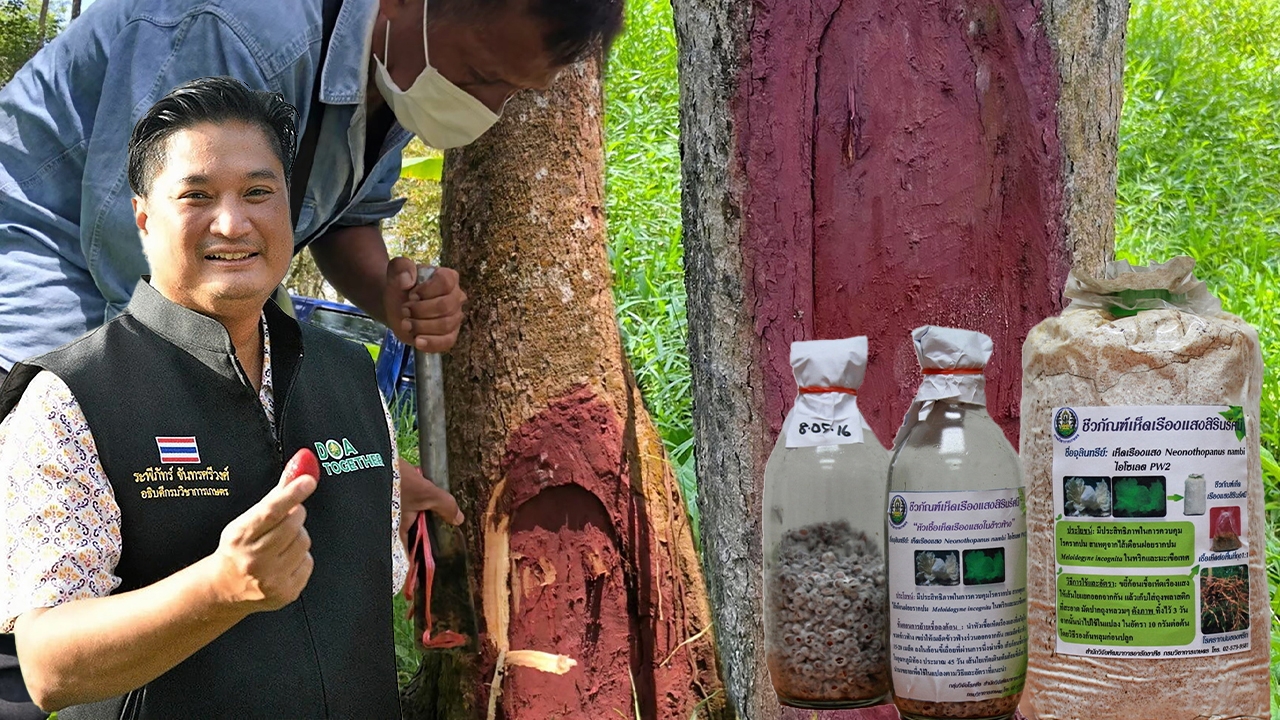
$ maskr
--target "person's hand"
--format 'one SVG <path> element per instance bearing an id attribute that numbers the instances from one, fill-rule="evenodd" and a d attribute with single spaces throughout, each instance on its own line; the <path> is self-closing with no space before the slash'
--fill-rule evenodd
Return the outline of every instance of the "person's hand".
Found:
<path id="1" fill-rule="evenodd" d="M 432 512 L 451 525 L 461 525 L 465 518 L 453 496 L 427 479 L 417 467 L 402 458 L 396 457 L 401 477 L 401 501 L 402 515 L 412 518 L 422 511 Z"/>
<path id="2" fill-rule="evenodd" d="M 453 496 L 437 486 L 423 475 L 417 467 L 401 458 L 397 458 L 401 479 L 401 516 L 400 533 L 403 539 L 407 534 L 408 528 L 420 512 L 427 511 L 432 512 L 451 525 L 460 525 L 466 520 Z"/>
<path id="3" fill-rule="evenodd" d="M 302 504 L 316 489 L 318 479 L 309 473 L 292 478 L 293 473 L 287 468 L 276 486 L 261 500 L 229 523 L 222 531 L 218 548 L 214 553 L 217 586 L 223 599 L 231 603 L 248 606 L 250 612 L 278 610 L 296 600 L 309 580 L 313 567 L 313 559 L 309 552 L 312 543 L 304 526 L 306 511 Z"/>
<path id="4" fill-rule="evenodd" d="M 388 262 L 387 279 L 384 292 L 384 309 L 390 328 L 401 341 L 421 352 L 440 353 L 450 349 L 456 341 L 462 320 L 462 307 L 467 297 L 458 284 L 458 273 L 450 268 L 438 267 L 429 281 L 420 285 L 416 282 L 418 265 L 407 257 L 397 257 Z"/>

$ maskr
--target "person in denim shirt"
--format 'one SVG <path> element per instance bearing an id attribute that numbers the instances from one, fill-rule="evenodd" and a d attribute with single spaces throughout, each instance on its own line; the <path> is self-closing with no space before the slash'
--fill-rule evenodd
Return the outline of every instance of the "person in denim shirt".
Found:
<path id="1" fill-rule="evenodd" d="M 194 0 L 97 0 L 0 89 L 0 369 L 69 341 L 120 312 L 147 266 L 132 220 L 125 164 L 128 133 L 145 110 L 174 87 L 201 76 L 229 75 L 256 89 L 279 92 L 298 109 L 304 128 L 312 111 L 312 85 L 319 80 L 323 116 L 313 167 L 295 230 L 295 247 L 309 246 L 322 272 L 337 290 L 420 348 L 439 352 L 455 340 L 464 296 L 452 271 L 439 272 L 424 288 L 414 288 L 414 263 L 404 258 L 389 262 L 378 222 L 397 213 L 404 202 L 391 197 L 403 149 L 416 130 L 430 146 L 464 145 L 490 125 L 508 98 L 520 89 L 547 87 L 559 69 L 611 40 L 621 27 L 622 0 L 431 0 L 429 11 L 424 0 L 346 0 L 341 5 L 321 68 L 322 0 Z"/>
<path id="2" fill-rule="evenodd" d="M 97 0 L 0 89 L 0 378 L 16 362 L 63 345 L 121 312 L 147 267 L 134 221 L 126 169 L 128 134 L 142 114 L 171 89 L 198 77 L 227 75 L 258 89 L 277 92 L 297 108 L 304 128 L 313 112 L 322 114 L 314 161 L 294 230 L 295 251 L 308 246 L 324 276 L 340 292 L 419 349 L 440 353 L 455 342 L 465 299 L 455 272 L 441 268 L 426 285 L 415 286 L 415 264 L 407 258 L 389 259 L 378 222 L 396 214 L 404 202 L 391 197 L 403 149 L 415 133 L 437 148 L 466 145 L 491 125 L 509 97 L 525 88 L 546 88 L 561 68 L 608 44 L 622 28 L 622 0 L 429 0 L 343 0 L 321 65 L 324 0 Z M 8 667 L 0 637 L 0 718 L 25 717 L 9 691 L 17 669 Z M 313 85 L 319 82 L 319 105 L 313 104 Z"/>

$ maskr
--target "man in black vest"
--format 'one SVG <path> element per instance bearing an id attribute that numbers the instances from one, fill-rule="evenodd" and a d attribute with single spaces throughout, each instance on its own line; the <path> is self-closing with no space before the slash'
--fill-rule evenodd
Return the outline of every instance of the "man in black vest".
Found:
<path id="1" fill-rule="evenodd" d="M 287 316 L 267 300 L 285 274 L 292 254 L 288 183 L 296 134 L 294 109 L 275 94 L 256 92 L 229 78 L 206 78 L 183 85 L 158 102 L 137 124 L 130 142 L 129 169 L 136 220 L 153 274 L 140 282 L 123 314 L 69 345 L 14 367 L 0 394 L 0 512 L 9 576 L 0 581 L 0 631 L 14 631 L 28 690 L 42 709 L 60 709 L 60 718 L 398 717 L 390 598 L 404 580 L 404 549 L 400 539 L 399 479 L 392 434 L 365 350 Z M 330 458 L 318 476 L 283 477 L 284 462 L 300 448 L 317 448 Z"/>

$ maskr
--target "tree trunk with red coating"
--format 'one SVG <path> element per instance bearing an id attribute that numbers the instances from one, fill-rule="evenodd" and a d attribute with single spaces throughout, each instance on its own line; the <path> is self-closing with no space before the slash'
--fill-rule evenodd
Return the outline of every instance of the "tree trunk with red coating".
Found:
<path id="1" fill-rule="evenodd" d="M 603 215 L 602 97 L 598 64 L 590 61 L 567 70 L 549 92 L 513 98 L 500 124 L 472 146 L 448 154 L 442 215 L 443 264 L 458 269 L 471 300 L 460 340 L 446 361 L 449 454 L 453 488 L 465 512 L 484 651 L 473 663 L 453 654 L 430 654 L 406 716 L 437 718 L 487 718 L 495 673 L 503 660 L 493 718 L 664 719 L 725 718 L 705 587 L 689 523 L 662 445 L 631 377 L 616 325 Z M 577 664 L 564 675 L 549 673 L 507 661 L 524 649 L 566 656 Z"/>
<path id="2" fill-rule="evenodd" d="M 727 690 L 741 717 L 772 720 L 780 715 L 762 656 L 760 506 L 764 463 L 796 392 L 788 360 L 791 341 L 868 335 L 871 359 L 858 402 L 882 442 L 891 441 L 920 380 L 909 332 L 923 323 L 982 330 L 994 339 L 996 353 L 988 369 L 988 405 L 1016 448 L 1022 344 L 1031 326 L 1062 309 L 1061 289 L 1073 263 L 1096 272 L 1111 254 L 1126 1 L 1118 0 L 673 0 L 680 54 L 685 254 L 703 545 Z"/>

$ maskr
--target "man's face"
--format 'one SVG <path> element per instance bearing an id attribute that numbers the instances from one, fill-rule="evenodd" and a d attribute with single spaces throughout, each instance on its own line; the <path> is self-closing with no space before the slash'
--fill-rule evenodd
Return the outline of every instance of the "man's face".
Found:
<path id="1" fill-rule="evenodd" d="M 524 89 L 546 89 L 562 67 L 553 64 L 544 44 L 544 25 L 529 13 L 526 0 L 508 0 L 499 8 L 472 13 L 466 10 L 432 14 L 435 3 L 409 2 L 402 0 L 382 0 L 383 12 L 375 26 L 374 53 L 381 57 L 387 19 L 391 22 L 389 58 L 384 61 L 396 85 L 406 91 L 426 66 L 422 37 L 423 10 L 429 16 L 428 35 L 430 62 L 444 77 L 478 99 L 496 114 L 513 94 Z"/>
<path id="2" fill-rule="evenodd" d="M 153 179 L 147 197 L 134 199 L 135 216 L 152 272 L 152 285 L 167 298 L 181 305 L 218 319 L 255 316 L 284 276 L 292 256 L 292 236 L 289 200 L 282 167 L 264 130 L 238 121 L 221 124 L 204 123 L 172 134 L 166 144 L 162 167 Z"/>

